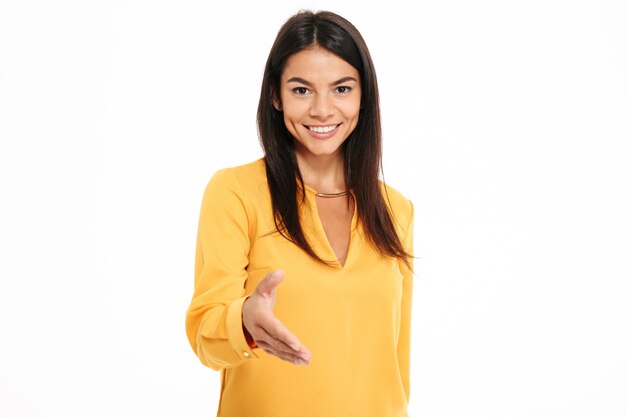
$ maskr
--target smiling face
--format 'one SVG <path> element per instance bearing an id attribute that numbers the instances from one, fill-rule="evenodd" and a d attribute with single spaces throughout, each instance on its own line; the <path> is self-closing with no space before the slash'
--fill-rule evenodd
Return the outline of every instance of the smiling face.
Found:
<path id="1" fill-rule="evenodd" d="M 306 158 L 327 157 L 342 157 L 341 146 L 357 125 L 359 115 L 361 96 L 360 78 L 357 69 L 331 52 L 318 46 L 315 46 L 289 56 L 281 75 L 280 86 L 280 103 L 282 107 L 284 122 L 288 130 L 295 139 L 295 148 L 297 156 Z M 279 109 L 279 103 L 275 101 L 274 106 Z"/>

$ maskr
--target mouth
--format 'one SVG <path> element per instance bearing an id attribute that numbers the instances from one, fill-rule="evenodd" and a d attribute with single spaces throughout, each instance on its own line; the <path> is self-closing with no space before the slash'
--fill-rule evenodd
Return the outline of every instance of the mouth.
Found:
<path id="1" fill-rule="evenodd" d="M 310 131 L 315 133 L 322 134 L 328 133 L 334 131 L 337 127 L 341 125 L 341 123 L 337 124 L 320 126 L 306 125 L 303 125 Z"/>

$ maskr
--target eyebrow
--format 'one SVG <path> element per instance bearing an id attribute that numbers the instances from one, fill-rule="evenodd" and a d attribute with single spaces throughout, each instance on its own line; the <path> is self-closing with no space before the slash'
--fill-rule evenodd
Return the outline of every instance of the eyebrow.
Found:
<path id="1" fill-rule="evenodd" d="M 343 77 L 338 80 L 331 83 L 331 86 L 336 86 L 340 84 L 344 83 L 348 81 L 352 81 L 357 82 L 356 78 L 349 76 L 345 76 L 347 77 Z M 287 82 L 287 83 L 294 82 L 300 83 L 310 87 L 312 83 L 302 78 L 298 77 L 291 77 Z"/>

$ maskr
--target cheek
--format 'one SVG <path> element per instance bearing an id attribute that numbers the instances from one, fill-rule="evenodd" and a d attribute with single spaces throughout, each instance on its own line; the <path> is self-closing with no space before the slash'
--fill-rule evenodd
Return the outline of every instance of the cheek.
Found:
<path id="1" fill-rule="evenodd" d="M 306 104 L 301 101 L 297 100 L 291 100 L 287 99 L 282 101 L 283 107 L 283 116 L 286 122 L 290 120 L 297 123 L 302 117 L 306 112 L 307 109 Z"/>
<path id="2" fill-rule="evenodd" d="M 358 119 L 360 112 L 360 95 L 354 97 L 348 102 L 344 103 L 343 110 L 344 115 L 349 119 Z"/>
<path id="3" fill-rule="evenodd" d="M 359 118 L 360 114 L 360 108 L 358 104 L 356 107 L 353 106 L 346 110 L 345 114 L 346 118 L 350 119 L 356 124 Z"/>
<path id="4" fill-rule="evenodd" d="M 344 113 L 344 117 L 349 121 L 349 127 L 347 133 L 347 135 L 349 135 L 353 132 L 357 125 L 359 120 L 360 114 L 360 101 L 359 103 L 356 107 L 352 107 Z"/>
<path id="5" fill-rule="evenodd" d="M 283 107 L 283 121 L 287 129 L 292 136 L 298 137 L 297 127 L 299 124 L 299 117 L 293 113 L 293 108 L 292 111 L 287 111 Z"/>
<path id="6" fill-rule="evenodd" d="M 299 113 L 294 112 L 293 108 L 291 107 L 284 107 L 283 110 L 283 118 L 285 125 L 289 128 L 295 124 L 298 124 L 300 118 L 298 114 Z"/>

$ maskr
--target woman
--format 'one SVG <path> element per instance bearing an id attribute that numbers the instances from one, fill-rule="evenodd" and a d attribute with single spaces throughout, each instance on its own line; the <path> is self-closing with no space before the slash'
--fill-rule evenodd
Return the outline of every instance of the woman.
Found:
<path id="1" fill-rule="evenodd" d="M 196 354 L 207 367 L 222 371 L 222 386 L 218 417 L 288 417 L 406 416 L 409 393 L 409 346 L 411 315 L 413 207 L 402 195 L 377 179 L 381 166 L 381 136 L 377 81 L 369 52 L 358 30 L 341 16 L 328 12 L 300 12 L 285 23 L 277 36 L 266 65 L 258 111 L 258 127 L 265 158 L 246 165 L 218 171 L 209 182 L 203 197 L 197 243 L 194 296 L 187 312 L 187 335 Z"/>

